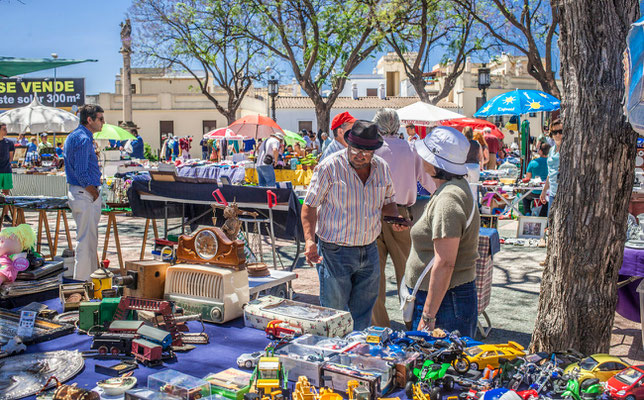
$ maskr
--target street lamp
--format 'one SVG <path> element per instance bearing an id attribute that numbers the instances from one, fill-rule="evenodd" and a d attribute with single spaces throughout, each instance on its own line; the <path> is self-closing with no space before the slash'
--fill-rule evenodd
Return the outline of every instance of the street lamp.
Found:
<path id="1" fill-rule="evenodd" d="M 486 67 L 486 63 L 483 63 L 481 68 L 478 69 L 478 89 L 482 91 L 482 102 L 484 105 L 487 100 L 486 97 L 486 89 L 490 87 L 490 69 Z"/>
<path id="2" fill-rule="evenodd" d="M 273 77 L 275 76 L 271 76 L 271 79 L 268 80 L 268 95 L 271 97 L 272 101 L 271 110 L 272 108 L 272 118 L 276 123 L 276 112 L 275 107 L 276 97 L 278 96 L 279 92 L 278 80 Z"/>

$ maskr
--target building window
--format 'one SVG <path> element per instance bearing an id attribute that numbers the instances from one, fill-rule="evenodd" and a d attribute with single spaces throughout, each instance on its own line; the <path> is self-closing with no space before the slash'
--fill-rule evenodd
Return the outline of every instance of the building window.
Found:
<path id="1" fill-rule="evenodd" d="M 304 129 L 305 129 L 310 132 L 311 131 L 313 130 L 313 126 L 312 121 L 298 121 L 298 131 L 300 132 Z"/>
<path id="2" fill-rule="evenodd" d="M 495 116 L 495 121 L 494 119 L 495 124 L 501 124 L 502 127 L 503 123 L 503 116 Z"/>
<path id="3" fill-rule="evenodd" d="M 134 94 L 136 93 L 136 84 L 131 84 L 131 93 Z"/>
<path id="4" fill-rule="evenodd" d="M 532 112 L 527 115 L 531 118 L 533 118 L 537 117 L 537 113 L 536 112 Z"/>
<path id="5" fill-rule="evenodd" d="M 215 120 L 203 120 L 202 122 L 203 134 L 205 134 L 217 128 L 217 121 Z"/>
<path id="6" fill-rule="evenodd" d="M 369 96 L 378 96 L 378 89 L 376 88 L 367 88 L 366 91 L 366 95 Z"/>

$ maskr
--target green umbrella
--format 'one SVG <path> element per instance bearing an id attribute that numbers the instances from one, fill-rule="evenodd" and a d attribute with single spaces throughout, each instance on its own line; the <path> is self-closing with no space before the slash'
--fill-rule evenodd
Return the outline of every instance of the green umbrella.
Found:
<path id="1" fill-rule="evenodd" d="M 131 133 L 124 129 L 120 127 L 114 125 L 108 124 L 104 124 L 102 130 L 94 134 L 94 140 L 116 140 L 123 141 L 132 139 L 136 139 Z"/>
<path id="2" fill-rule="evenodd" d="M 300 142 L 302 145 L 306 146 L 306 142 L 304 138 L 302 137 L 297 133 L 287 130 L 283 130 L 285 136 L 284 140 L 287 146 L 289 145 L 293 146 L 296 142 Z"/>

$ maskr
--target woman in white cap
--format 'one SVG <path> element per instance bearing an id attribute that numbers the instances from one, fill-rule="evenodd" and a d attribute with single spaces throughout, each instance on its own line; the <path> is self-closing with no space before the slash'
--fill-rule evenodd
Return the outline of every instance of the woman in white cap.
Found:
<path id="1" fill-rule="evenodd" d="M 422 140 L 414 141 L 415 148 L 424 161 L 424 167 L 436 184 L 437 189 L 419 219 L 411 229 L 412 248 L 406 264 L 405 283 L 410 290 L 418 284 L 413 315 L 412 329 L 422 329 L 431 330 L 437 327 L 451 331 L 459 330 L 462 335 L 474 336 L 477 322 L 477 298 L 475 282 L 480 218 L 472 193 L 465 177 L 468 171 L 465 164 L 470 146 L 469 142 L 459 131 L 449 127 L 436 127 Z M 423 277 L 423 272 L 431 264 L 431 268 Z"/>

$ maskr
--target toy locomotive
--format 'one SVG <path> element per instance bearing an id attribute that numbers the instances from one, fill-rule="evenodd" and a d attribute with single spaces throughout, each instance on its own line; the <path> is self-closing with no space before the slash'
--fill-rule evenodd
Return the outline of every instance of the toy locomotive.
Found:
<path id="1" fill-rule="evenodd" d="M 159 365 L 164 357 L 163 353 L 167 351 L 166 358 L 173 358 L 174 354 L 170 348 L 172 344 L 172 336 L 169 332 L 153 327 L 145 325 L 140 321 L 114 321 L 109 327 L 107 332 L 99 334 L 95 336 L 91 349 L 97 349 L 100 355 L 105 355 L 109 352 L 113 355 L 124 354 L 134 356 L 137 361 L 146 365 Z"/>

